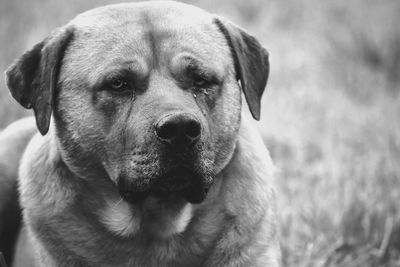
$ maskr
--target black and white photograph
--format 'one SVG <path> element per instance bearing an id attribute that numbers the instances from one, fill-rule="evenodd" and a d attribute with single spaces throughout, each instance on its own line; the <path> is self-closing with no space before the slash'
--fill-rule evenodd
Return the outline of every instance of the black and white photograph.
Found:
<path id="1" fill-rule="evenodd" d="M 132 1 L 122 0 L 0 0 L 0 267 L 324 267 L 400 267 L 400 0 L 181 0 Z"/>

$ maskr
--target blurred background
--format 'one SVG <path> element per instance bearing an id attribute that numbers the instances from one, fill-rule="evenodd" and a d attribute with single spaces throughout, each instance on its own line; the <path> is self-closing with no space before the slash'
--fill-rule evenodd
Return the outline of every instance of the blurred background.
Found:
<path id="1" fill-rule="evenodd" d="M 276 179 L 279 201 L 280 232 L 284 266 L 400 266 L 400 56 L 400 1 L 396 0 L 284 0 L 219 0 L 187 1 L 188 2 L 229 18 L 256 36 L 270 52 L 271 70 L 270 81 L 263 99 L 262 120 L 257 124 L 278 170 Z M 44 38 L 55 28 L 61 26 L 78 13 L 96 6 L 119 1 L 94 0 L 44 1 L 0 0 L 0 68 L 2 73 L 13 59 Z M 22 109 L 11 98 L 1 76 L 0 81 L 0 129 L 19 117 L 32 113 Z"/>

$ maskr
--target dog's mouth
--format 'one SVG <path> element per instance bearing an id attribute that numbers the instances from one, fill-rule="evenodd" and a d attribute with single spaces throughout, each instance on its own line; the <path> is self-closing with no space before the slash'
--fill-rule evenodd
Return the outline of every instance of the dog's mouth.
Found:
<path id="1" fill-rule="evenodd" d="M 145 188 L 137 189 L 129 185 L 124 179 L 120 179 L 118 183 L 118 189 L 123 199 L 131 203 L 139 203 L 145 200 L 148 196 L 152 195 L 161 198 L 166 198 L 180 196 L 190 203 L 194 204 L 198 204 L 204 201 L 208 192 L 210 185 L 204 183 L 202 177 L 190 169 L 182 168 L 176 168 L 167 172 L 156 179 Z"/>

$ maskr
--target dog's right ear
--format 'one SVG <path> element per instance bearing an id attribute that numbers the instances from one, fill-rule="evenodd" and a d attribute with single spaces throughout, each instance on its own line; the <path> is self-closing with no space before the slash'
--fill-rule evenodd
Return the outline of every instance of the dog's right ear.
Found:
<path id="1" fill-rule="evenodd" d="M 5 72 L 6 80 L 7 85 L 13 97 L 24 107 L 28 109 L 33 108 L 37 126 L 41 134 L 45 135 L 48 131 L 52 112 L 54 92 L 57 85 L 59 71 L 65 50 L 73 37 L 73 28 L 64 28 L 59 30 L 41 42 L 37 44 L 30 50 L 25 53 L 12 64 Z"/>

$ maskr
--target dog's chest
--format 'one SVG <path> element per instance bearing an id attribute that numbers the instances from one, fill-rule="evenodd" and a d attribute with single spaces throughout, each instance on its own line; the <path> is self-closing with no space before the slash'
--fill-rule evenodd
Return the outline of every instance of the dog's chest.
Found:
<path id="1" fill-rule="evenodd" d="M 184 232 L 192 220 L 194 215 L 194 207 L 189 203 L 184 203 L 177 205 L 170 205 L 163 203 L 159 203 L 154 199 L 145 200 L 144 207 L 131 205 L 121 199 L 117 201 L 107 200 L 103 206 L 97 212 L 99 220 L 109 232 L 124 238 L 132 238 L 141 233 L 147 232 L 148 235 L 165 239 Z"/>
<path id="2" fill-rule="evenodd" d="M 122 251 L 127 248 L 130 252 L 122 253 L 125 255 L 130 255 L 122 265 L 127 263 L 131 266 L 160 266 L 160 264 L 167 266 L 200 266 L 211 249 L 223 223 L 223 216 L 218 207 L 203 209 L 194 206 L 190 204 L 186 204 L 177 210 L 169 207 L 159 207 L 150 205 L 146 207 L 146 212 L 141 212 L 134 209 L 129 209 L 125 204 L 120 202 L 117 208 L 113 208 L 112 211 L 107 210 L 108 218 L 114 218 L 115 220 L 105 220 L 105 212 L 100 220 L 114 235 L 132 240 L 128 246 L 120 243 L 121 239 L 116 239 L 115 247 L 124 246 L 118 251 Z"/>
<path id="3" fill-rule="evenodd" d="M 178 215 L 169 217 L 165 214 L 158 220 L 149 221 L 145 216 L 137 222 L 138 216 L 127 216 L 125 208 L 115 209 L 108 216 L 111 221 L 103 222 L 104 218 L 98 220 L 94 217 L 90 218 L 83 218 L 81 214 L 68 214 L 57 216 L 51 224 L 41 225 L 36 230 L 44 240 L 40 240 L 43 245 L 41 255 L 52 255 L 52 260 L 55 261 L 55 266 L 73 266 L 77 265 L 88 266 L 200 266 L 212 249 L 216 239 L 224 224 L 224 216 L 217 206 L 198 211 L 191 207 L 185 206 Z"/>

